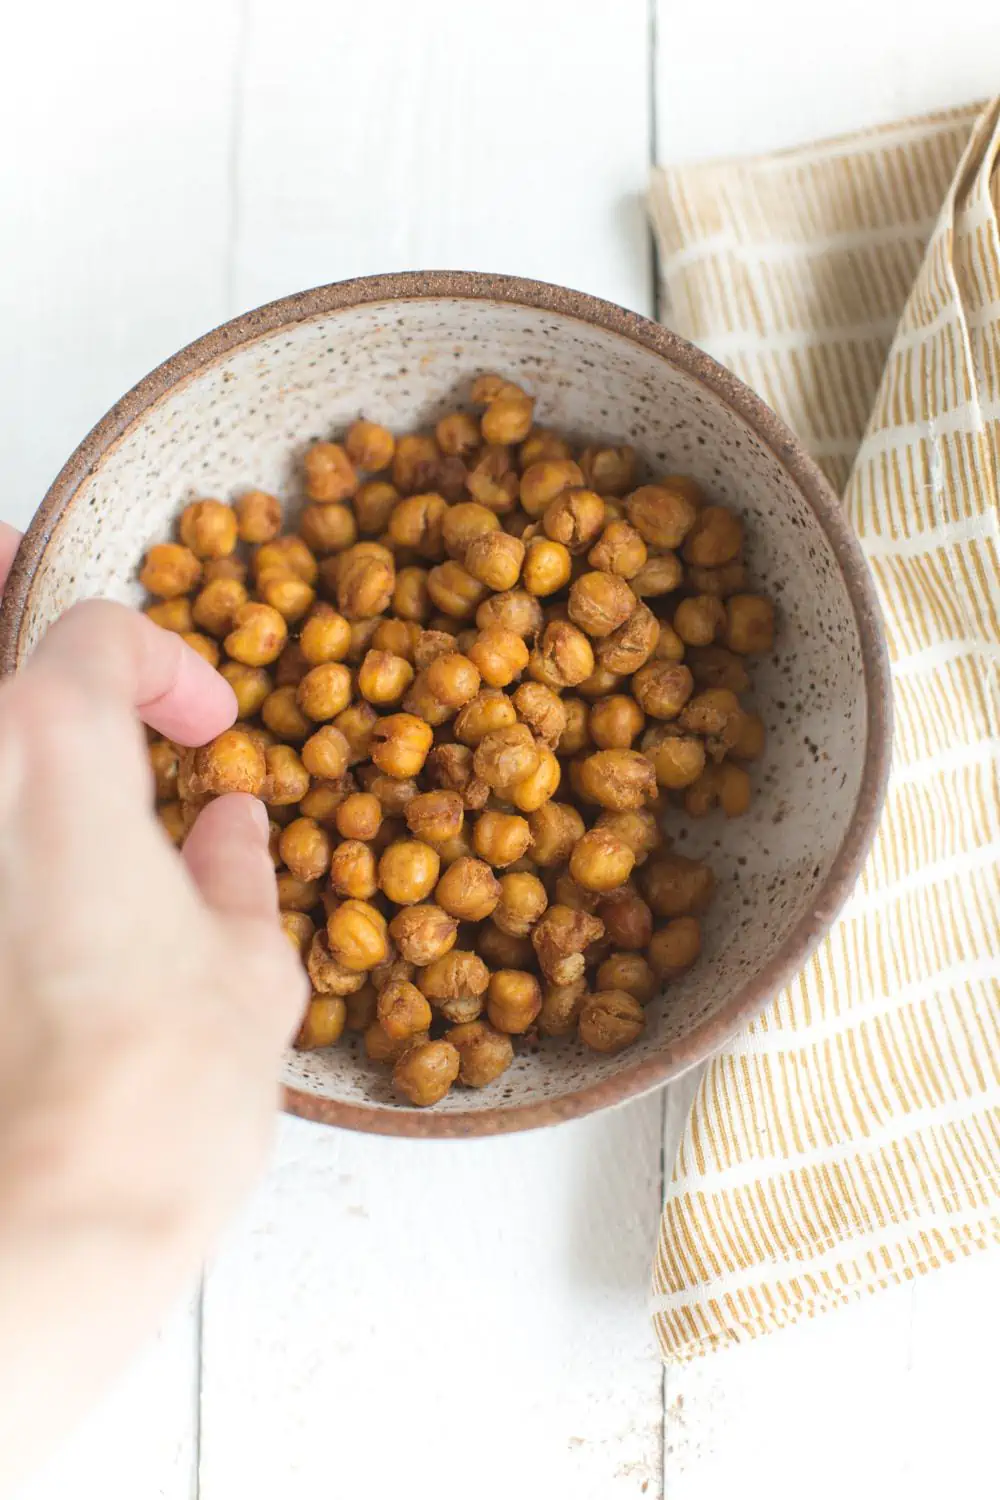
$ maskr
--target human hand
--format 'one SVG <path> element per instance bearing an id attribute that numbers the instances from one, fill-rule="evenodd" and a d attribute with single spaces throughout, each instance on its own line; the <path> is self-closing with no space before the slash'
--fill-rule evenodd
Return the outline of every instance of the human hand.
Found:
<path id="1" fill-rule="evenodd" d="M 52 1433 L 52 1413 L 63 1423 L 147 1332 L 198 1265 L 218 1229 L 259 1168 L 277 1108 L 279 1061 L 307 997 L 304 976 L 279 926 L 265 811 L 252 797 L 223 796 L 204 809 L 179 857 L 156 822 L 140 718 L 179 744 L 201 744 L 232 723 L 236 708 L 229 686 L 181 641 L 121 605 L 94 602 L 76 606 L 51 628 L 23 674 L 0 687 L 0 1386 L 6 1393 L 0 1414 L 0 1486 Z M 0 569 L 12 546 L 0 531 Z"/>

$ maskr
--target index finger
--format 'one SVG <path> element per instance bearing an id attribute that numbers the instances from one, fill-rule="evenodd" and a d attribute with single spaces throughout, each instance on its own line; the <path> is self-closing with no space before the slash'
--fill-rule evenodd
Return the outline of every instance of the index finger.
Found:
<path id="1" fill-rule="evenodd" d="M 164 630 L 138 611 L 110 601 L 93 600 L 74 605 L 50 628 L 32 657 L 32 669 L 65 671 L 96 696 L 115 701 L 135 711 L 150 727 L 183 746 L 203 744 L 231 725 L 238 714 L 235 696 L 228 683 L 175 633 Z"/>

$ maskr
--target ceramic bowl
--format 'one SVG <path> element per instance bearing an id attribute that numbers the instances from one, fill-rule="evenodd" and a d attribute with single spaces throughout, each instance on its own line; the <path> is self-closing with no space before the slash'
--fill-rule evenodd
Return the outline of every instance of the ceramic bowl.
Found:
<path id="1" fill-rule="evenodd" d="M 888 760 L 890 690 L 878 610 L 867 568 L 828 483 L 780 420 L 731 374 L 668 330 L 622 309 L 569 290 L 510 278 L 453 273 L 417 273 L 369 278 L 308 291 L 243 315 L 177 354 L 122 399 L 79 446 L 47 494 L 18 554 L 1 614 L 0 670 L 16 671 L 50 621 L 76 600 L 98 594 L 138 604 L 137 565 L 147 546 L 170 535 L 177 512 L 194 496 L 231 497 L 258 486 L 296 502 L 303 450 L 363 413 L 400 431 L 425 426 L 464 397 L 476 372 L 502 371 L 537 395 L 537 421 L 578 436 L 633 444 L 650 474 L 685 471 L 746 518 L 752 576 L 779 604 L 778 650 L 754 670 L 757 706 L 768 728 L 767 756 L 754 770 L 756 796 L 749 815 L 728 823 L 720 816 L 687 825 L 677 847 L 709 858 L 718 876 L 718 895 L 705 926 L 705 956 L 686 978 L 649 1006 L 646 1034 L 631 1050 L 608 1058 L 562 1042 L 523 1051 L 500 1081 L 482 1092 L 457 1089 L 433 1110 L 419 1111 L 393 1101 L 386 1075 L 368 1064 L 354 1039 L 332 1050 L 289 1056 L 285 1076 L 289 1110 L 327 1123 L 402 1135 L 478 1135 L 548 1124 L 621 1102 L 667 1081 L 707 1057 L 760 1009 L 804 962 L 854 885 L 877 822 Z"/>

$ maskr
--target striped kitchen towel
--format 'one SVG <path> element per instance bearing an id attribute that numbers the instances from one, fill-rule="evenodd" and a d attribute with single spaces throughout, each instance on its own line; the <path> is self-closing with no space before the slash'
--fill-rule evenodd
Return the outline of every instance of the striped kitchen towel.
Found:
<path id="1" fill-rule="evenodd" d="M 654 1318 L 665 1356 L 677 1359 L 744 1340 L 1000 1242 L 1000 229 L 1000 100 L 767 157 L 657 170 L 650 194 L 660 252 L 667 322 L 727 364 L 782 414 L 840 489 L 876 580 L 887 624 L 897 714 L 893 772 L 884 819 L 856 895 L 802 974 L 707 1068 L 698 1088 L 667 1194 L 654 1273 Z"/>

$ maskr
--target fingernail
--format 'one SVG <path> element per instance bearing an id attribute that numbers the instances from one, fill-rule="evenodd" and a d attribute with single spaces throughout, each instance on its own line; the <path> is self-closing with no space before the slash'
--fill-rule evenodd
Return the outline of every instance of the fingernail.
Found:
<path id="1" fill-rule="evenodd" d="M 255 797 L 249 797 L 249 804 L 251 813 L 259 831 L 264 839 L 270 838 L 270 825 L 269 816 L 265 804 Z"/>

